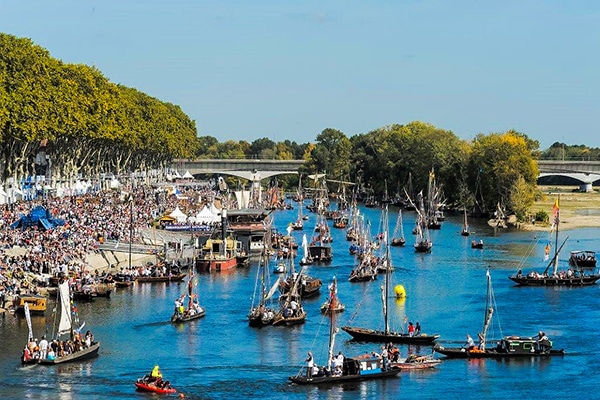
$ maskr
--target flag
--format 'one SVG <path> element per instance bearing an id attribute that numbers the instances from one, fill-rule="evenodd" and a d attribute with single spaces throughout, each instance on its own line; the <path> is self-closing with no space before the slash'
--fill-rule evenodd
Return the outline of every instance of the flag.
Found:
<path id="1" fill-rule="evenodd" d="M 554 217 L 553 228 L 557 226 L 558 226 L 559 220 L 559 201 L 557 198 L 553 206 L 553 213 Z"/>
<path id="2" fill-rule="evenodd" d="M 549 256 L 551 248 L 551 244 L 550 242 L 545 246 L 544 250 L 544 254 L 543 261 L 547 261 L 549 258 Z"/>

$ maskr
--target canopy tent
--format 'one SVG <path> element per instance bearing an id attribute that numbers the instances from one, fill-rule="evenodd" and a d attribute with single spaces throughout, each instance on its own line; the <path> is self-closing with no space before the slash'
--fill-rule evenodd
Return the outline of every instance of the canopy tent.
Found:
<path id="1" fill-rule="evenodd" d="M 182 178 L 185 179 L 194 179 L 194 177 L 187 169 L 186 171 Z"/>
<path id="2" fill-rule="evenodd" d="M 29 228 L 27 227 L 37 226 L 47 230 L 55 227 L 56 226 L 61 226 L 65 224 L 64 220 L 60 219 L 56 219 L 52 217 L 51 213 L 42 206 L 38 206 L 33 208 L 28 215 L 23 215 L 16 221 L 9 226 L 13 229 L 19 228 L 24 229 Z"/>
<path id="3" fill-rule="evenodd" d="M 221 221 L 220 220 L 220 218 L 218 214 L 218 209 L 216 214 L 212 212 L 210 207 L 206 206 L 196 215 L 196 222 L 199 223 L 208 224 Z"/>
<path id="4" fill-rule="evenodd" d="M 179 222 L 186 222 L 187 220 L 187 215 L 180 210 L 178 206 L 177 206 L 174 211 L 168 215 L 174 218 Z"/>

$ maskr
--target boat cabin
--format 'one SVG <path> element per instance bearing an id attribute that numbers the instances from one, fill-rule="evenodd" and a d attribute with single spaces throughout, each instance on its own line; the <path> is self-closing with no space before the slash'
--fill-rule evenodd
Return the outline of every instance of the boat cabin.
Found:
<path id="1" fill-rule="evenodd" d="M 42 315 L 45 313 L 47 305 L 47 301 L 46 297 L 38 295 L 31 294 L 29 295 L 22 295 L 16 298 L 14 305 L 15 311 L 19 313 L 24 314 L 25 303 L 27 303 L 29 308 L 30 314 L 35 314 Z"/>
<path id="2" fill-rule="evenodd" d="M 579 251 L 570 251 L 569 265 L 582 268 L 596 268 L 596 255 L 595 251 L 584 251 L 579 250 Z"/>
<path id="3" fill-rule="evenodd" d="M 552 346 L 551 342 L 548 340 L 538 343 L 536 340 L 529 337 L 507 336 L 498 342 L 496 350 L 503 353 L 530 355 L 530 354 L 542 351 L 549 350 Z"/>
<path id="4" fill-rule="evenodd" d="M 350 359 L 347 361 L 350 363 L 355 362 L 359 364 L 359 371 L 360 375 L 365 375 L 381 373 L 382 372 L 381 365 L 381 360 L 376 357 L 369 357 L 371 358 L 358 359 L 360 360 Z"/>
<path id="5" fill-rule="evenodd" d="M 332 247 L 330 246 L 311 245 L 308 248 L 309 257 L 314 261 L 319 262 L 328 262 L 332 261 L 333 257 L 332 251 Z"/>

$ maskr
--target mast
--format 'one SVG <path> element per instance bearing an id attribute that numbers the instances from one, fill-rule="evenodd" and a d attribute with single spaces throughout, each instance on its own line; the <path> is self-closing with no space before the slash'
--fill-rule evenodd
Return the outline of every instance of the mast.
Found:
<path id="1" fill-rule="evenodd" d="M 388 205 L 389 201 L 387 193 L 387 180 L 386 182 L 386 186 L 384 202 L 384 213 L 383 217 L 384 229 L 385 257 L 385 279 L 383 291 L 383 309 L 385 329 L 385 335 L 389 334 L 388 307 L 389 280 L 389 276 L 391 268 L 391 264 L 389 246 L 389 234 L 388 211 Z"/>
<path id="2" fill-rule="evenodd" d="M 483 327 L 482 332 L 478 334 L 480 345 L 480 350 L 485 350 L 485 344 L 487 331 L 491 322 L 492 316 L 494 311 L 492 302 L 493 294 L 491 283 L 491 277 L 488 269 L 486 272 L 487 281 L 487 285 L 486 302 L 484 316 L 484 323 Z"/>
<path id="3" fill-rule="evenodd" d="M 556 252 L 554 257 L 553 270 L 553 275 L 554 277 L 557 273 L 558 265 L 558 255 L 562 246 L 559 250 L 558 243 L 558 237 L 559 229 L 560 215 L 559 206 L 560 194 L 555 202 L 553 209 L 554 213 L 554 219 L 555 217 L 554 223 L 556 228 L 555 241 L 555 246 Z"/>
<path id="4" fill-rule="evenodd" d="M 329 306 L 329 312 L 328 312 L 330 320 L 329 344 L 327 365 L 330 369 L 333 358 L 335 341 L 335 336 L 337 332 L 335 325 L 335 313 L 334 311 L 335 303 L 333 300 L 333 292 L 337 290 L 336 281 L 335 276 L 334 278 L 332 292 L 330 295 L 331 299 Z"/>

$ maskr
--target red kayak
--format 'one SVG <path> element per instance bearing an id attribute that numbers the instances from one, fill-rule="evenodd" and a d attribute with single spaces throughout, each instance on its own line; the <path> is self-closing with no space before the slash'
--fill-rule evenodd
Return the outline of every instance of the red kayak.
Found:
<path id="1" fill-rule="evenodd" d="M 161 394 L 172 394 L 178 392 L 169 385 L 166 387 L 162 387 L 156 386 L 153 381 L 149 383 L 139 380 L 135 382 L 136 389 L 139 391 L 150 392 Z"/>

